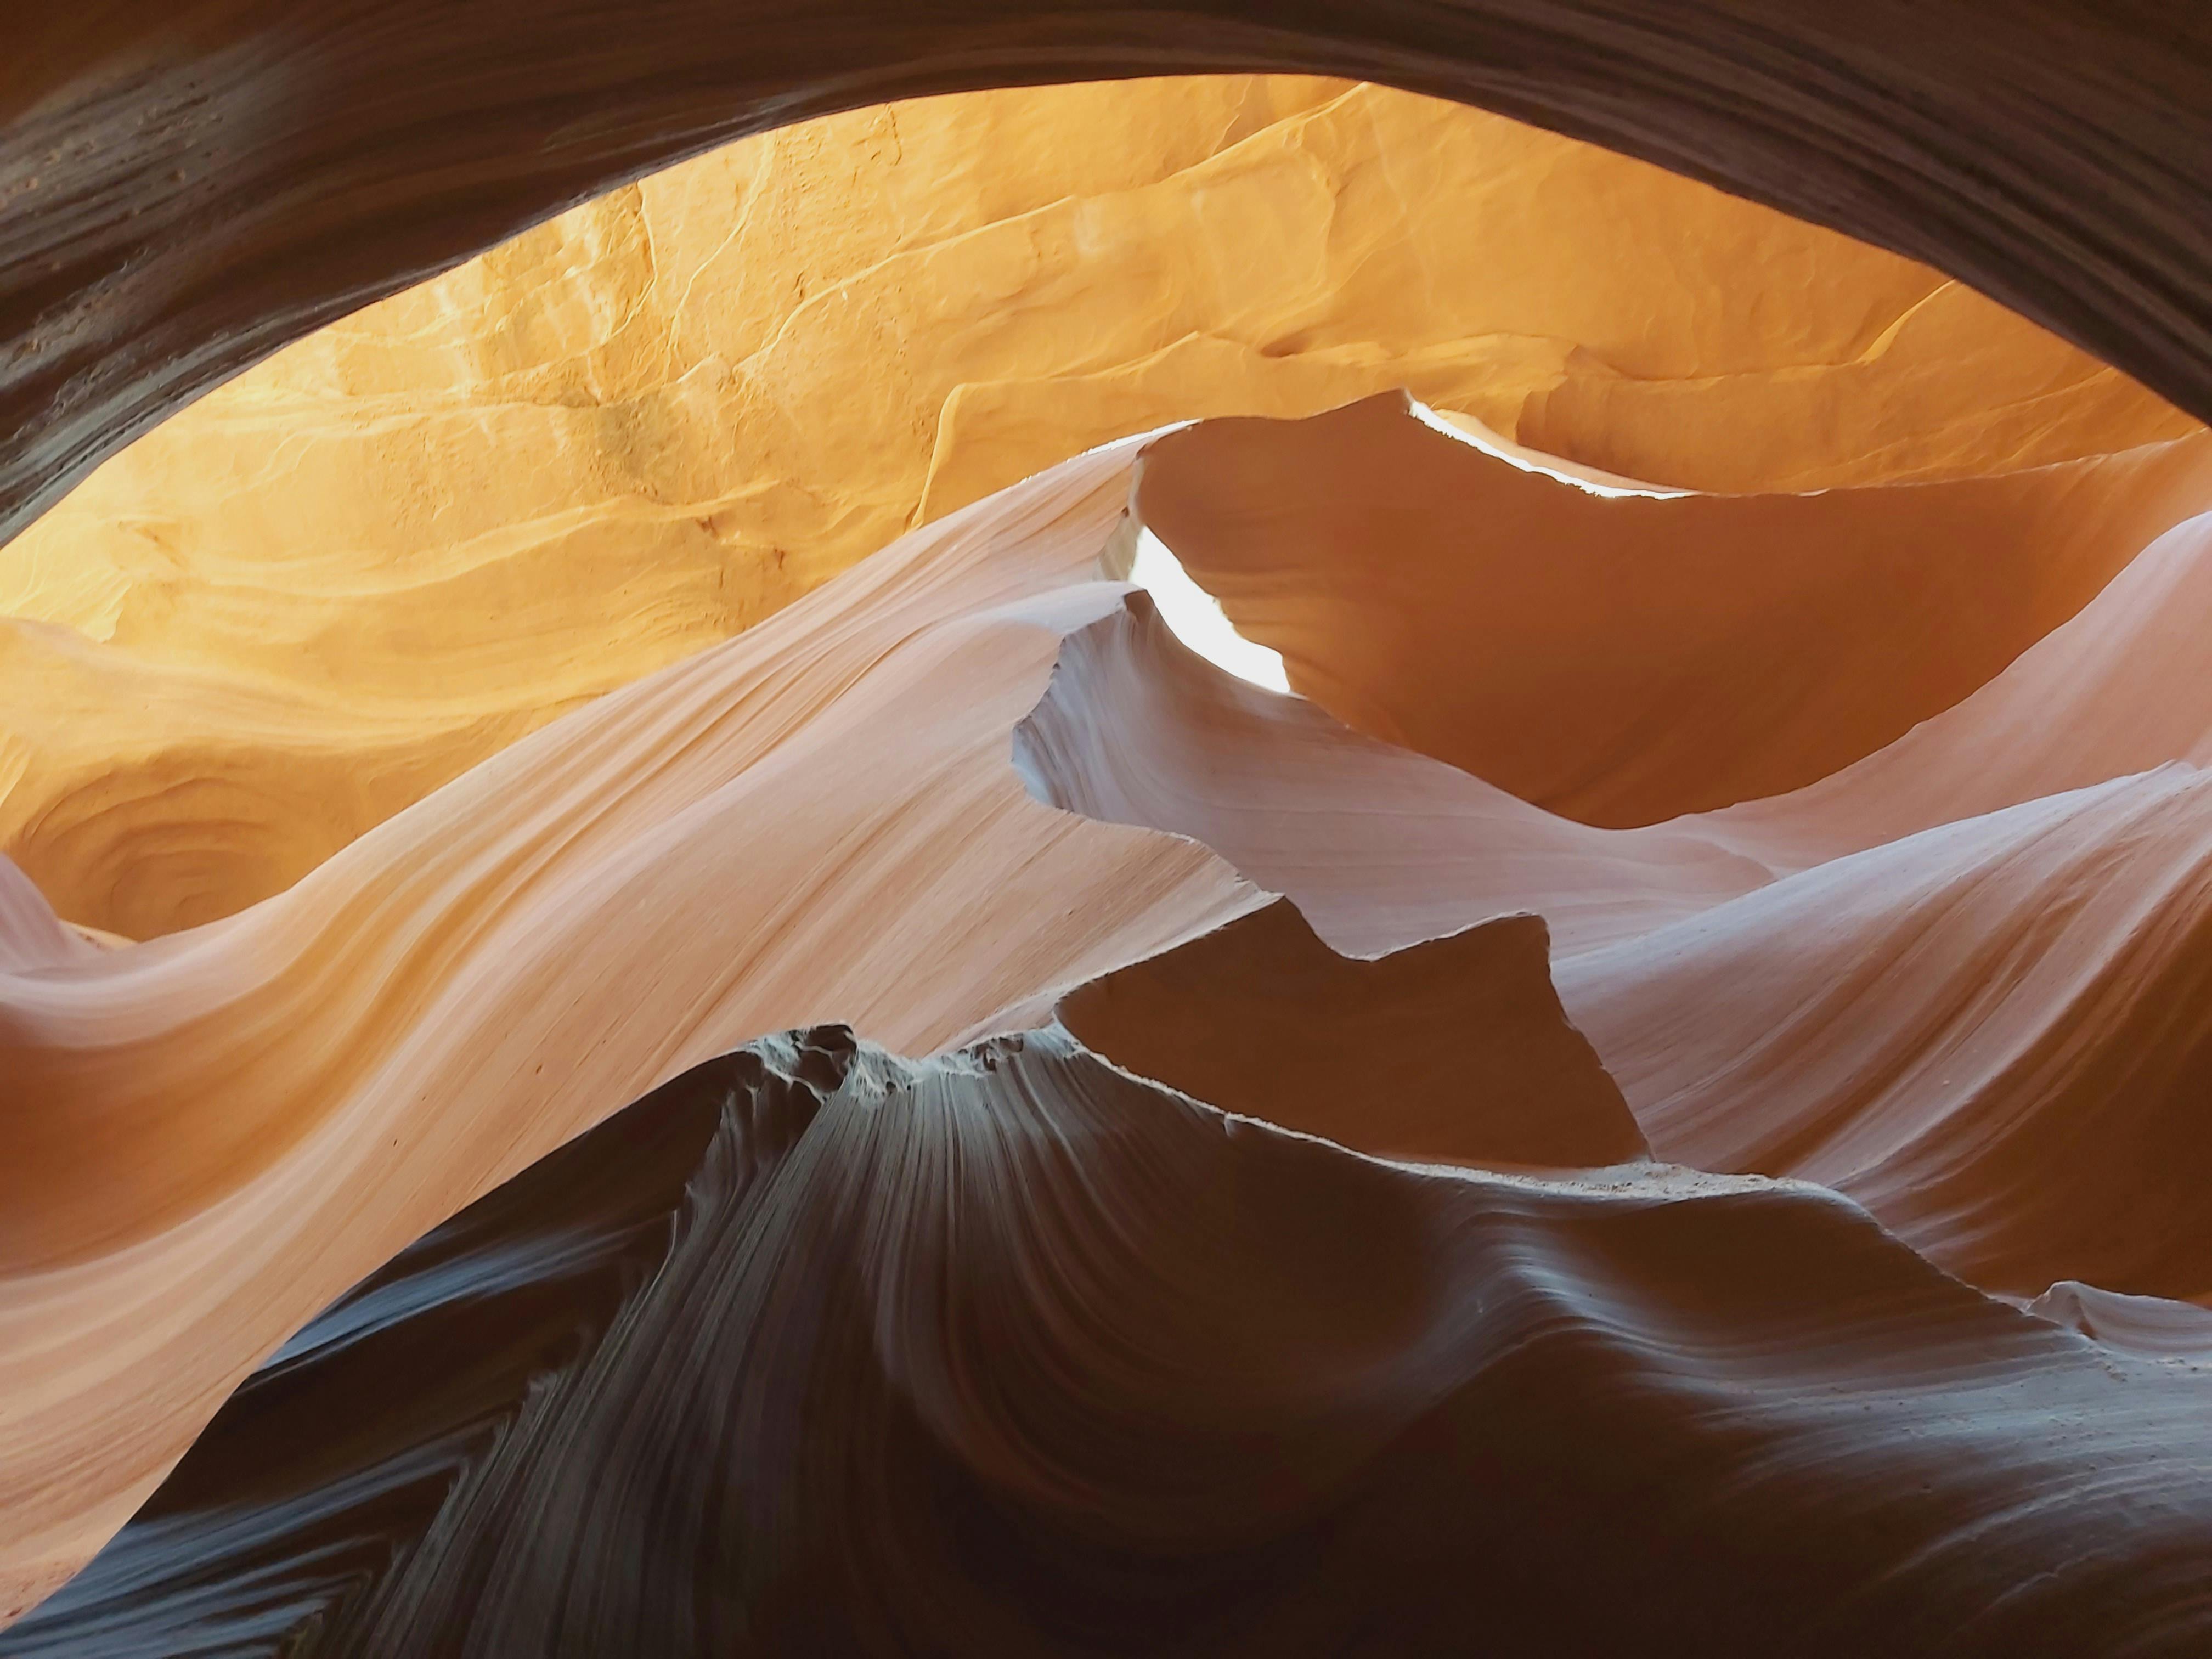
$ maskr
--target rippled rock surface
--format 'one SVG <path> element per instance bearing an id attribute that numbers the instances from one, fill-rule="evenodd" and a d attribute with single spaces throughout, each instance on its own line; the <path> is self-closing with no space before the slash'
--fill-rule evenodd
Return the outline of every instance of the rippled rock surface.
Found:
<path id="1" fill-rule="evenodd" d="M 913 1063 L 823 1028 L 768 1040 L 694 1069 L 462 1212 L 321 1316 L 242 1389 L 142 1516 L 62 1595 L 0 1639 L 6 1654 L 276 1651 L 296 1654 L 1209 1651 L 1455 1651 L 1478 1623 L 1489 1640 L 1600 1655 L 1640 1639 L 1816 1654 L 2191 1653 L 2205 1641 L 2212 1540 L 2212 1446 L 2201 1426 L 2212 1374 L 2118 1355 L 1936 1273 L 1849 1203 L 1810 1186 L 1706 1177 L 1658 1166 L 1547 1180 L 1386 1165 L 1212 1110 L 1103 1063 L 1060 1031 L 1030 1032 Z"/>

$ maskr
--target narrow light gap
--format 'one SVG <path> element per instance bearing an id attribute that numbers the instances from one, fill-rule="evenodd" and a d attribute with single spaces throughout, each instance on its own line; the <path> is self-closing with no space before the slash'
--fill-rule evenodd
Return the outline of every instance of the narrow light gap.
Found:
<path id="1" fill-rule="evenodd" d="M 1189 576 L 1171 550 L 1148 528 L 1140 528 L 1128 580 L 1150 592 L 1163 621 L 1180 641 L 1200 656 L 1245 682 L 1279 694 L 1292 695 L 1281 654 L 1237 633 L 1216 599 Z M 1518 452 L 1486 441 L 1480 434 L 1450 421 L 1421 402 L 1407 398 L 1413 415 L 1430 428 L 1523 471 L 1540 474 L 1597 496 L 1668 498 L 1693 492 L 1609 483 L 1543 465 L 1528 452 Z M 1158 430 L 1172 431 L 1188 422 L 1176 422 Z"/>
<path id="2" fill-rule="evenodd" d="M 1271 691 L 1291 696 L 1284 660 L 1278 652 L 1245 638 L 1237 632 L 1216 599 L 1188 574 L 1174 554 L 1149 528 L 1141 528 L 1128 580 L 1148 591 L 1167 629 L 1188 648 L 1234 676 Z"/>
<path id="3" fill-rule="evenodd" d="M 1412 414 L 1424 425 L 1457 441 L 1474 448 L 1522 471 L 1547 477 L 1594 495 L 1612 499 L 1632 498 L 1672 499 L 1697 492 L 1634 483 L 1631 481 L 1605 482 L 1560 466 L 1545 465 L 1533 450 L 1504 447 L 1502 442 L 1488 441 L 1480 433 L 1455 422 L 1417 399 L 1407 398 Z"/>

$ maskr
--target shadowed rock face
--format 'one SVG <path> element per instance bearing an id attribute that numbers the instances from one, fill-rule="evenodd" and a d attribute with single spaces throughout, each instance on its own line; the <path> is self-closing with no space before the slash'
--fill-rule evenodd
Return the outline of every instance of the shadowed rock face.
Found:
<path id="1" fill-rule="evenodd" d="M 1343 957 L 1326 945 L 1286 899 L 1175 949 L 1102 977 L 1060 1000 L 1059 1019 L 1088 1047 L 1133 1071 L 1218 1107 L 1382 1156 L 1473 1163 L 1591 1168 L 1639 1158 L 1649 1150 L 1612 1080 L 1561 1009 L 1549 975 L 1548 933 L 1537 915 L 1510 915 L 1374 960 Z"/>
<path id="2" fill-rule="evenodd" d="M 328 1631 L 434 1522 L 458 1480 L 490 1453 L 536 1382 L 577 1364 L 596 1349 L 618 1310 L 667 1253 L 671 1216 L 716 1133 L 736 1073 L 734 1062 L 713 1062 L 556 1152 L 406 1249 L 301 1331 L 251 1378 L 92 1571 L 31 1620 L 0 1633 L 0 1652 L 28 1655 L 181 1656 L 276 1652 L 292 1632 Z"/>
<path id="3" fill-rule="evenodd" d="M 1474 102 L 1620 149 L 1937 264 L 2111 360 L 2200 416 L 2212 413 L 2212 27 L 2201 8 L 2160 0 L 2015 6 L 1999 0 L 1874 0 L 1846 9 L 1800 0 L 1328 3 L 1258 11 L 1224 2 L 1036 8 L 1012 0 L 968 0 L 927 13 L 861 0 L 795 9 L 709 0 L 448 6 L 441 0 L 341 0 L 306 11 L 277 0 L 112 0 L 45 12 L 16 29 L 0 91 L 0 530 L 11 531 L 160 416 L 290 339 L 605 187 L 744 132 L 893 96 L 1017 82 L 1217 69 L 1282 69 L 1356 76 Z"/>
<path id="4" fill-rule="evenodd" d="M 1005 1037 L 929 1061 L 902 1061 L 833 1026 L 765 1040 L 688 1073 L 461 1212 L 327 1311 L 241 1390 L 139 1519 L 68 1590 L 0 1638 L 5 1655 L 389 1655 L 1459 1651 L 1472 1621 L 1509 1651 L 1970 1655 L 2194 1654 L 2212 1634 L 2212 1443 L 2203 1429 L 2208 1378 L 2184 1364 L 2123 1358 L 1937 1274 L 1845 1202 L 1814 1188 L 1665 1172 L 1583 1181 L 1413 1172 L 1231 1119 L 1105 1066 L 1060 1031 Z"/>

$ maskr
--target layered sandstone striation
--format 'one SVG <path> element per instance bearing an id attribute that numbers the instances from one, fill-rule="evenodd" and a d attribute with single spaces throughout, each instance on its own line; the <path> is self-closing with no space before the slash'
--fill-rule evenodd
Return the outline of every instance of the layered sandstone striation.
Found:
<path id="1" fill-rule="evenodd" d="M 2145 477 L 2195 478 L 2197 440 L 1994 482 L 2062 504 L 2011 521 L 1998 494 L 1972 497 L 1985 558 L 2069 544 L 2069 514 L 2123 538 L 2103 556 L 2120 571 L 2081 609 L 1972 691 L 1871 754 L 1799 788 L 1638 827 L 1594 828 L 1340 723 L 1324 705 L 1374 696 L 1463 714 L 1456 730 L 1496 741 L 1525 740 L 1535 697 L 1500 707 L 1490 698 L 1520 688 L 1477 643 L 1506 599 L 1451 611 L 1455 569 L 1423 551 L 1494 534 L 1498 484 L 1607 518 L 1594 552 L 1638 555 L 1654 576 L 1636 611 L 1662 653 L 1680 647 L 1663 601 L 1676 544 L 1640 531 L 1652 513 L 1756 502 L 1589 496 L 1443 440 L 1393 406 L 1375 403 L 1300 423 L 1224 422 L 1158 440 L 1144 460 L 1139 502 L 1209 502 L 1162 526 L 1194 571 L 1228 571 L 1223 595 L 1314 689 L 1319 704 L 1256 691 L 1182 653 L 1141 601 L 1075 635 L 1016 750 L 1032 791 L 1073 811 L 1192 836 L 1297 905 L 1338 949 L 1387 953 L 1524 907 L 1553 917 L 1554 975 L 1566 1012 L 1593 1043 L 1658 1157 L 1706 1169 L 1806 1177 L 1854 1195 L 1917 1249 L 1974 1283 L 2025 1300 L 2065 1279 L 2126 1295 L 2212 1298 L 2211 1259 L 2194 1198 L 2194 1121 L 2212 1045 L 2203 1014 L 2212 862 L 2212 703 L 2197 647 L 2212 617 L 2212 508 L 2194 484 L 2160 499 Z M 1541 734 L 1600 788 L 1647 781 L 1660 755 L 1678 784 L 1750 752 L 1692 701 L 1669 707 L 1661 695 L 1676 677 L 1638 658 L 1610 603 L 1525 612 L 1554 629 L 1523 675 L 1559 664 Z M 1887 698 L 1914 690 L 1911 656 L 1835 649 L 1853 625 L 1834 605 L 1808 624 L 1784 590 L 1740 635 L 1825 660 L 1821 695 Z M 1785 682 L 1710 643 L 1695 654 L 1702 693 L 1786 718 Z M 1931 600 L 1894 611 L 1893 587 L 1870 584 L 1869 616 L 1933 624 L 1924 663 L 1955 672 L 1966 633 Z M 1604 667 L 1647 726 L 1635 743 L 1575 742 Z M 1948 485 L 1893 490 L 1890 507 L 1940 530 L 1959 523 Z M 1376 598 L 1376 571 L 1443 568 L 1428 609 Z M 1779 503 L 1805 513 L 1867 511 L 1841 492 Z M 1364 619 L 1389 617 L 1415 631 L 1380 650 Z M 1389 495 L 1389 482 L 1449 476 L 1452 486 Z M 1686 616 L 1707 586 L 1674 572 Z M 1396 518 L 1373 509 L 1377 495 L 1420 508 Z M 1954 538 L 1927 545 L 1971 559 Z"/>
<path id="2" fill-rule="evenodd" d="M 127 427 L 331 314 L 619 173 L 632 184 L 268 362 L 124 453 L 0 557 L 1 705 L 0 1173 L 0 1656 L 1281 1652 L 1507 1650 L 2189 1657 L 2212 1644 L 2212 1231 L 2200 1200 L 2212 1063 L 2212 437 L 2137 386 L 1923 267 L 1503 118 L 1345 82 L 1254 79 L 1017 92 L 841 115 L 636 176 L 744 123 L 1060 62 L 1121 70 L 1303 38 L 1189 12 L 933 13 L 854 43 L 834 86 L 807 79 L 829 24 L 639 7 L 616 51 L 591 0 L 536 17 L 504 56 L 451 56 L 501 10 L 372 0 L 264 35 L 260 0 L 183 0 L 155 40 L 117 0 L 110 56 L 48 19 L 0 81 L 0 410 L 48 403 L 0 447 L 0 514 L 47 498 Z M 1949 5 L 1804 21 L 1680 7 L 1663 43 L 1569 0 L 1542 34 L 1478 0 L 1322 23 L 1324 67 L 1389 46 L 1401 77 L 1575 120 L 1752 190 L 1778 165 L 1829 219 L 1898 228 L 1890 200 L 1952 206 L 1926 240 L 2191 392 L 2212 383 L 2190 345 L 2190 31 Z M 1188 651 L 1127 574 L 1148 532 L 1286 665 L 1291 695 L 1235 681 Z M 240 198 L 284 154 L 286 195 Z"/>
<path id="3" fill-rule="evenodd" d="M 2129 1355 L 1966 1290 L 1817 1187 L 1650 1170 L 1522 1176 L 1388 1165 L 1212 1109 L 1104 1063 L 1057 1029 L 995 1038 L 915 1062 L 825 1027 L 771 1036 L 690 1070 L 470 1206 L 316 1321 L 230 1402 L 149 1510 L 80 1580 L 0 1640 L 19 1659 L 126 1650 L 197 1655 L 283 1639 L 315 1655 L 958 1650 L 1121 1654 L 1450 1650 L 1477 1623 L 1494 1641 L 1595 1659 L 1685 1628 L 1725 1650 L 1975 1655 L 2190 1654 L 2204 1642 L 2212 1466 L 2185 1322 L 2075 1285 L 2054 1294 L 2081 1323 L 2119 1328 L 2148 1352 Z"/>
<path id="4" fill-rule="evenodd" d="M 0 556 L 0 843 L 70 920 L 141 939 L 228 914 L 285 887 L 364 830 L 561 712 L 747 628 L 902 532 L 1098 443 L 1197 415 L 1304 415 L 1401 385 L 1508 438 L 1610 471 L 1713 491 L 1795 490 L 2002 472 L 2173 437 L 2194 424 L 2135 384 L 1931 270 L 1633 161 L 1475 111 L 1368 86 L 1250 76 L 1004 92 L 896 105 L 783 130 L 641 180 L 309 338 L 212 394 L 114 459 Z"/>
<path id="5" fill-rule="evenodd" d="M 873 1040 L 917 1054 L 1066 1020 L 1127 1068 L 1228 1109 L 1371 1152 L 1498 1167 L 1673 1158 L 1730 1174 L 1820 1178 L 1864 1200 L 1893 1249 L 2019 1299 L 2059 1280 L 2139 1297 L 2212 1291 L 2187 1184 L 2188 1105 L 2203 1080 L 2193 1007 L 2206 796 L 2187 762 L 2207 727 L 2171 696 L 2131 750 L 2095 740 L 2161 686 L 2155 651 L 2183 649 L 2198 520 L 2185 519 L 2055 632 L 1902 740 L 1804 790 L 1646 829 L 1594 828 L 1337 723 L 1321 704 L 1236 685 L 1184 654 L 1109 568 L 1153 484 L 1205 437 L 1291 459 L 1344 495 L 1439 436 L 1398 408 L 1370 404 L 1302 422 L 1232 422 L 1101 449 L 924 528 L 738 636 L 595 701 L 398 813 L 270 902 L 167 940 L 104 951 L 72 934 L 20 883 L 7 914 L 8 1156 L 0 1161 L 1 1337 L 10 1592 L 21 1605 L 60 1580 L 131 1512 L 246 1375 L 319 1307 L 454 1211 L 656 1084 L 764 1031 L 844 1018 Z M 2043 708 L 2043 747 L 1996 775 L 1961 763 L 2026 698 Z M 1287 550 L 1282 580 L 1336 593 L 1367 545 L 1316 538 Z M 1347 677 L 1368 656 L 1355 610 L 1308 641 L 1311 659 Z M 1745 497 L 1585 497 L 1631 534 L 1652 505 L 1734 508 Z M 1487 672 L 1473 653 L 1421 666 L 1440 705 Z M 994 1244 L 1006 1271 L 1094 1249 L 1073 1233 L 1057 1244 Z M 1547 985 L 1538 913 L 1568 897 Z M 1478 519 L 1485 481 L 1530 477 L 1473 450 Z M 2049 677 L 2102 659 L 2075 706 Z M 1947 484 L 1893 487 L 1942 516 Z M 2148 1145 L 2172 1148 L 2171 1179 L 2143 1175 Z M 1871 661 L 1856 684 L 1887 696 L 1895 675 Z M 1247 877 L 1289 891 L 1307 926 Z"/>
<path id="6" fill-rule="evenodd" d="M 1098 580 L 1097 556 L 1126 514 L 1132 453 L 1127 447 L 1084 458 L 927 529 L 738 637 L 603 698 L 512 746 L 345 848 L 282 895 L 222 921 L 126 950 L 94 950 L 21 900 L 10 913 L 0 1071 L 9 1080 L 0 1182 L 0 1392 L 10 1408 L 0 1428 L 0 1580 L 11 1613 L 64 1577 L 134 1510 L 243 1376 L 329 1300 L 465 1202 L 672 1074 L 766 1031 L 836 1018 L 908 1053 L 1035 1022 L 1062 989 L 1222 922 L 1266 898 L 1206 849 L 1181 838 L 1093 823 L 1035 800 L 1011 764 L 1012 731 L 1044 693 L 1060 635 L 1119 605 L 1124 585 Z"/>

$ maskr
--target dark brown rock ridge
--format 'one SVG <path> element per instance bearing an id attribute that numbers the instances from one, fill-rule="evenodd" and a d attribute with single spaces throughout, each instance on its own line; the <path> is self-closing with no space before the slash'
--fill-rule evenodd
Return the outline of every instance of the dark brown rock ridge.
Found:
<path id="1" fill-rule="evenodd" d="M 929 1061 L 901 1060 L 834 1026 L 766 1039 L 689 1073 L 470 1206 L 324 1315 L 240 1391 L 139 1520 L 45 1609 L 0 1635 L 4 1655 L 599 1655 L 1461 1652 L 1473 1628 L 1498 1652 L 2183 1656 L 2212 1640 L 2212 1461 L 2199 1368 L 2129 1356 L 1979 1295 L 1929 1267 L 1847 1201 L 1810 1187 L 1657 1171 L 1577 1180 L 1409 1170 L 1219 1114 L 1103 1064 L 1058 1030 L 1001 1037 Z"/>
<path id="2" fill-rule="evenodd" d="M 10 532 L 162 414 L 290 339 L 611 185 L 750 131 L 896 95 L 1004 84 L 1212 69 L 1313 69 L 1457 98 L 1620 149 L 1933 263 L 2086 346 L 2202 416 L 2212 411 L 2212 19 L 2182 0 L 1871 0 L 1844 9 L 1806 0 L 1463 0 L 1254 8 L 1227 0 L 1110 5 L 967 0 L 927 11 L 862 0 L 795 9 L 704 0 L 451 5 L 441 0 L 338 0 L 308 9 L 272 0 L 113 0 L 34 12 L 14 24 L 0 97 L 0 533 Z"/>

